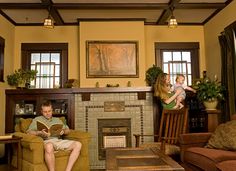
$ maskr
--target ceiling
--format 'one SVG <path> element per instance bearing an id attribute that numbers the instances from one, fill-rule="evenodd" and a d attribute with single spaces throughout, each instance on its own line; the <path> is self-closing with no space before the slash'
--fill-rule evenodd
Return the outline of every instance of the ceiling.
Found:
<path id="1" fill-rule="evenodd" d="M 171 15 L 171 9 L 174 9 L 173 13 L 178 22 L 179 25 L 203 25 L 208 22 L 211 18 L 228 5 L 233 0 L 0 0 L 0 14 L 16 26 L 30 26 L 43 25 L 44 19 L 48 17 L 49 12 L 55 23 L 55 25 L 78 25 L 80 21 L 144 21 L 145 25 L 166 25 Z"/>

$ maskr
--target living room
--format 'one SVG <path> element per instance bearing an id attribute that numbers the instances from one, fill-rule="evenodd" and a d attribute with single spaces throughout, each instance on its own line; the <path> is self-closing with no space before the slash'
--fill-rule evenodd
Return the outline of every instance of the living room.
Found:
<path id="1" fill-rule="evenodd" d="M 11 23 L 2 15 L 0 17 L 0 26 L 1 24 L 0 36 L 5 39 L 4 60 L 4 82 L 0 82 L 0 105 L 2 106 L 0 109 L 0 119 L 2 123 L 0 127 L 0 134 L 5 134 L 6 100 L 5 90 L 13 88 L 7 84 L 7 76 L 22 66 L 22 43 L 68 43 L 68 79 L 74 79 L 79 80 L 79 88 L 94 88 L 98 86 L 98 82 L 100 88 L 106 87 L 107 84 L 115 85 L 119 84 L 119 88 L 127 87 L 127 83 L 130 82 L 131 87 L 138 89 L 140 87 L 147 87 L 145 80 L 145 71 L 154 64 L 156 64 L 156 54 L 155 43 L 160 42 L 199 42 L 199 75 L 206 70 L 209 77 L 213 77 L 216 75 L 221 79 L 221 49 L 218 37 L 225 28 L 234 22 L 236 18 L 234 12 L 236 9 L 236 2 L 233 1 L 218 13 L 209 21 L 203 25 L 179 25 L 176 29 L 171 29 L 166 25 L 145 25 L 143 21 L 79 21 L 78 25 L 55 26 L 53 29 L 47 29 L 42 26 L 18 26 Z M 88 77 L 86 60 L 87 56 L 87 41 L 121 41 L 125 42 L 133 41 L 138 42 L 138 76 L 134 77 L 130 77 L 96 78 Z M 3 156 L 3 148 L 2 147 L 0 151 Z"/>

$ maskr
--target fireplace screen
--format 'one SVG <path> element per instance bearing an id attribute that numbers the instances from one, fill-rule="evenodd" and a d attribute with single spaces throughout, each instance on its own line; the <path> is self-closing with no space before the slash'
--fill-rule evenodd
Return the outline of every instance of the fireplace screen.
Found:
<path id="1" fill-rule="evenodd" d="M 104 148 L 119 147 L 126 147 L 126 136 L 104 136 Z"/>

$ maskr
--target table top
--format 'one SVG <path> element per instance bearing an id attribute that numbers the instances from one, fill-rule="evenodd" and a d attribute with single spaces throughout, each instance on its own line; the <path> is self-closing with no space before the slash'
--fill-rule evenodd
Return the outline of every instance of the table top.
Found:
<path id="1" fill-rule="evenodd" d="M 23 138 L 21 137 L 17 137 L 19 136 L 12 135 L 12 137 L 8 135 L 2 135 L 4 136 L 0 136 L 0 143 L 12 143 L 21 142 L 19 141 Z"/>
<path id="2" fill-rule="evenodd" d="M 174 171 L 184 171 L 184 168 L 182 167 L 176 162 L 168 156 L 164 154 L 159 150 L 154 148 L 150 149 L 138 148 L 111 148 L 106 150 L 106 169 L 107 171 L 128 170 L 136 171 L 141 170 L 146 171 L 150 170 L 163 171 L 171 170 Z"/>

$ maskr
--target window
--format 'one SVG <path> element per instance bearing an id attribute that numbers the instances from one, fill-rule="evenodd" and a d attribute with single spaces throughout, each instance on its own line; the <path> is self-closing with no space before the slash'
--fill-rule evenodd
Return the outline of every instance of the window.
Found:
<path id="1" fill-rule="evenodd" d="M 31 85 L 35 87 L 36 88 L 48 88 L 63 87 L 63 86 L 66 81 L 68 77 L 68 71 L 67 67 L 68 63 L 68 44 L 64 43 L 49 43 L 51 44 L 45 43 L 47 44 L 39 43 L 23 43 L 22 46 L 22 68 L 26 69 L 37 70 L 38 72 L 35 80 L 31 82 Z"/>
<path id="2" fill-rule="evenodd" d="M 162 68 L 162 70 L 170 75 L 171 84 L 173 84 L 178 73 L 179 74 L 184 74 L 186 79 L 185 80 L 185 84 L 188 85 L 192 85 L 192 80 L 196 78 L 199 78 L 199 59 L 198 55 L 199 43 L 157 43 L 155 44 L 156 54 L 156 65 Z"/>
<path id="3" fill-rule="evenodd" d="M 1 36 L 0 39 L 0 81 L 3 82 L 4 80 L 4 52 L 5 42 L 5 38 L 4 40 Z"/>

